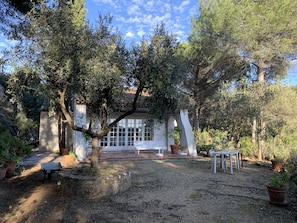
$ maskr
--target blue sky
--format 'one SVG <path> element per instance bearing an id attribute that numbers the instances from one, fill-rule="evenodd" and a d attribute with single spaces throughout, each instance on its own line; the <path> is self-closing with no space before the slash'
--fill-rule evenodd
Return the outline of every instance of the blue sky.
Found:
<path id="1" fill-rule="evenodd" d="M 87 18 L 92 24 L 97 19 L 99 13 L 103 15 L 109 14 L 113 16 L 113 26 L 117 28 L 125 37 L 126 43 L 135 42 L 139 42 L 143 36 L 147 38 L 149 34 L 152 34 L 154 29 L 159 22 L 164 22 L 166 30 L 174 33 L 177 37 L 178 41 L 186 41 L 190 31 L 191 26 L 191 22 L 190 20 L 193 15 L 198 12 L 197 0 L 86 0 Z M 0 49 L 11 46 L 13 43 L 5 38 L 0 33 Z"/>
<path id="2" fill-rule="evenodd" d="M 88 20 L 92 23 L 97 19 L 99 13 L 103 15 L 110 14 L 113 16 L 113 26 L 117 28 L 125 37 L 126 43 L 136 43 L 140 41 L 143 36 L 147 37 L 152 33 L 157 23 L 164 22 L 166 30 L 171 32 L 177 36 L 178 41 L 186 41 L 191 29 L 191 24 L 190 20 L 196 12 L 198 14 L 197 0 L 86 0 L 87 16 Z M 295 60 L 289 70 L 288 69 L 289 74 L 284 83 L 297 85 L 297 60 Z M 0 50 L 7 47 L 10 47 L 14 43 L 4 38 L 0 33 Z"/>
<path id="3" fill-rule="evenodd" d="M 159 22 L 165 22 L 165 29 L 177 35 L 178 41 L 186 41 L 191 28 L 191 24 L 190 20 L 194 13 L 198 13 L 197 0 L 86 0 L 86 7 L 88 11 L 87 17 L 90 21 L 94 21 L 98 15 L 99 12 L 104 15 L 110 13 L 113 17 L 113 23 L 125 37 L 127 42 L 137 42 L 144 36 L 146 37 L 150 34 L 152 34 L 154 29 Z"/>

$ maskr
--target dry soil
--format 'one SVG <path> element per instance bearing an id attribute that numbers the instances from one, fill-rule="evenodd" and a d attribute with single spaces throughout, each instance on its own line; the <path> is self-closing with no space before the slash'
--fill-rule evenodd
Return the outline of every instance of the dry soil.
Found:
<path id="1" fill-rule="evenodd" d="M 269 203 L 265 184 L 273 173 L 269 167 L 260 166 L 255 163 L 245 163 L 244 168 L 239 171 L 235 171 L 233 175 L 219 171 L 215 174 L 211 173 L 210 160 L 206 159 L 202 160 L 180 159 L 182 160 L 153 160 L 131 161 L 116 161 L 117 165 L 122 165 L 131 171 L 132 179 L 132 186 L 126 191 L 102 200 L 86 199 L 79 197 L 67 197 L 62 194 L 57 183 L 58 179 L 54 174 L 51 180 L 43 181 L 43 175 L 40 171 L 39 166 L 25 166 L 20 170 L 21 174 L 12 178 L 7 178 L 0 182 L 0 223 L 23 222 L 37 223 L 42 222 L 55 223 L 53 222 L 75 223 L 100 222 L 104 223 L 113 222 L 133 222 L 137 223 L 148 222 L 207 223 L 211 222 L 218 223 L 275 223 L 280 222 L 289 223 L 297 222 L 297 214 L 296 195 L 291 188 L 289 195 L 289 204 L 285 206 L 276 206 Z M 103 162 L 104 165 L 113 165 L 115 162 Z"/>

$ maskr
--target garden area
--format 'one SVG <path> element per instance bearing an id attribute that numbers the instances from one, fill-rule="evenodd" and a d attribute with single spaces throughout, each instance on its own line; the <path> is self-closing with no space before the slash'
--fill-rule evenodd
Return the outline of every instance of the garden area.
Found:
<path id="1" fill-rule="evenodd" d="M 297 88 L 291 83 L 285 84 L 288 73 L 296 62 L 297 31 L 296 0 L 278 1 L 233 1 L 199 0 L 199 10 L 191 17 L 191 29 L 186 42 L 180 42 L 170 30 L 170 24 L 155 24 L 155 29 L 141 30 L 147 32 L 139 41 L 125 42 L 126 36 L 114 27 L 112 15 L 98 13 L 97 21 L 88 21 L 85 0 L 69 1 L 28 1 L 5 0 L 0 2 L 0 32 L 13 45 L 0 51 L 0 165 L 5 174 L 0 182 L 0 221 L 5 223 L 16 222 L 80 222 L 195 222 L 204 223 L 297 222 L 297 146 Z M 121 166 L 131 174 L 131 184 L 125 191 L 103 198 L 66 195 L 62 189 L 65 183 L 54 173 L 51 179 L 45 180 L 39 163 L 27 165 L 22 161 L 31 156 L 32 149 L 40 147 L 42 141 L 50 152 L 66 149 L 78 157 L 77 147 L 87 148 L 85 140 L 89 141 L 91 153 L 88 162 L 88 172 L 97 173 L 104 167 Z M 169 129 L 163 132 L 158 131 L 158 124 L 168 121 L 170 115 L 178 117 L 181 111 L 186 111 L 190 121 L 188 130 L 193 134 L 193 140 L 186 140 L 197 147 L 198 157 L 175 159 L 120 160 L 112 161 L 98 159 L 98 148 L 123 152 L 133 148 L 135 141 L 152 141 L 160 138 L 168 147 Z M 244 158 L 243 168 L 230 174 L 219 169 L 215 175 L 211 170 L 211 157 L 206 156 L 209 150 L 219 151 L 238 149 Z M 278 205 L 271 201 L 266 186 L 267 182 L 285 191 L 287 198 Z M 47 127 L 40 132 L 42 111 L 55 120 L 43 123 Z M 79 147 L 74 139 L 74 134 L 81 134 L 83 141 Z M 271 161 L 278 161 L 283 165 L 273 172 Z M 185 135 L 177 143 L 179 148 L 185 145 Z M 189 155 L 190 145 L 182 151 Z M 54 136 L 43 141 L 41 136 Z M 84 105 L 86 113 L 82 112 L 80 105 Z M 116 131 L 121 137 L 115 140 Z M 92 194 L 89 189 L 85 194 Z"/>
<path id="2" fill-rule="evenodd" d="M 267 190 L 265 185 L 275 173 L 271 170 L 271 165 L 254 161 L 244 161 L 244 167 L 239 171 L 235 171 L 233 175 L 219 171 L 215 175 L 211 171 L 211 160 L 207 157 L 198 157 L 197 159 L 141 160 L 103 161 L 102 166 L 121 165 L 131 172 L 132 182 L 129 189 L 112 196 L 101 199 L 86 198 L 79 196 L 66 196 L 61 190 L 61 185 L 57 185 L 58 179 L 54 173 L 52 179 L 43 182 L 43 175 L 40 170 L 40 164 L 35 166 L 25 166 L 17 176 L 0 181 L 1 193 L 0 191 L 1 207 L 0 219 L 2 223 L 17 222 L 84 222 L 191 222 L 199 222 L 203 223 L 214 222 L 222 223 L 251 222 L 267 223 L 282 222 L 297 222 L 297 216 L 296 175 L 294 180 L 289 181 L 288 204 L 279 206 L 270 204 Z"/>

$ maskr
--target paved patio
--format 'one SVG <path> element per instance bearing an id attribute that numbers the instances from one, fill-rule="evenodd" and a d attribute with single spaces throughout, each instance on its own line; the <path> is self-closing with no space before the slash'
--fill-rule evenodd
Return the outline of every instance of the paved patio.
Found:
<path id="1" fill-rule="evenodd" d="M 136 151 L 126 151 L 104 152 L 103 150 L 101 162 L 102 161 L 123 160 L 147 160 L 154 159 L 154 160 L 158 159 L 162 160 L 163 159 L 196 159 L 194 160 L 201 159 L 208 159 L 208 158 L 200 156 L 194 157 L 192 157 L 188 155 L 179 155 L 171 154 L 171 152 L 164 152 L 163 158 L 156 155 L 156 151 L 142 151 L 138 155 Z M 56 153 L 45 151 L 41 151 L 37 149 L 30 156 L 23 158 L 23 159 L 20 163 L 20 164 L 25 165 L 35 165 L 40 163 L 49 162 L 62 162 L 64 157 L 59 154 L 60 153 Z M 86 161 L 84 162 L 90 162 L 90 157 L 87 157 Z"/>

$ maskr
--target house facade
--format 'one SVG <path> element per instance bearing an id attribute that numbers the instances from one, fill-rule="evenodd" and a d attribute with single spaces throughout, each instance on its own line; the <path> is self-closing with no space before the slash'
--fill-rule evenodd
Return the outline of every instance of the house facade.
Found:
<path id="1" fill-rule="evenodd" d="M 187 110 L 180 110 L 179 114 L 175 115 L 167 115 L 165 120 L 161 122 L 156 120 L 152 121 L 149 121 L 146 112 L 139 110 L 137 112 L 123 119 L 114 126 L 106 136 L 99 142 L 99 146 L 103 148 L 103 152 L 135 150 L 134 142 L 139 141 L 144 141 L 143 145 L 147 145 L 148 150 L 153 149 L 150 147 L 159 146 L 165 147 L 167 151 L 170 151 L 170 145 L 174 143 L 173 131 L 176 126 L 180 129 L 180 138 L 182 150 L 192 156 L 197 156 L 196 148 Z M 50 117 L 46 111 L 42 111 L 41 115 L 39 136 L 40 140 L 40 148 L 46 150 L 46 151 L 59 152 L 59 131 L 60 131 L 58 119 L 56 116 Z M 71 129 L 66 128 L 67 141 L 66 146 L 73 149 L 79 160 L 85 160 L 87 156 L 91 154 L 91 141 L 81 132 L 69 130 Z M 75 124 L 78 126 L 87 127 L 89 124 L 87 113 L 86 105 L 82 103 L 75 103 L 74 108 L 74 114 Z M 119 111 L 112 114 L 108 123 L 110 123 L 122 113 Z M 100 122 L 93 124 L 95 128 L 100 128 Z"/>

